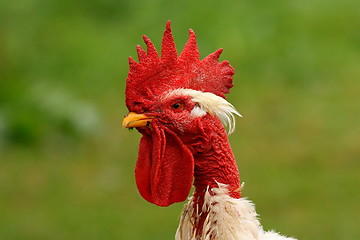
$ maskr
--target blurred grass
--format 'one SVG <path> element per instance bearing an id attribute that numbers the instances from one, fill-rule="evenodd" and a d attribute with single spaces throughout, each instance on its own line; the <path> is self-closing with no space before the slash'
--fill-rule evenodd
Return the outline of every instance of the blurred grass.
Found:
<path id="1" fill-rule="evenodd" d="M 229 60 L 236 70 L 235 86 L 228 98 L 245 117 L 238 121 L 237 131 L 230 137 L 241 173 L 242 181 L 246 182 L 245 195 L 254 200 L 265 228 L 272 228 L 300 239 L 360 239 L 359 225 L 360 113 L 359 97 L 360 89 L 360 2 L 355 0 L 337 1 L 204 1 L 183 1 L 178 3 L 167 1 L 68 1 L 13 0 L 0 2 L 0 239 L 173 239 L 182 203 L 166 208 L 155 207 L 141 198 L 136 190 L 133 174 L 139 134 L 121 129 L 120 124 L 125 111 L 124 92 L 128 56 L 135 56 L 135 44 L 142 44 L 141 35 L 146 33 L 159 47 L 166 20 L 171 19 L 177 45 L 180 50 L 187 39 L 187 29 L 192 28 L 197 32 L 199 46 L 203 57 L 221 47 L 225 48 L 222 58 Z"/>

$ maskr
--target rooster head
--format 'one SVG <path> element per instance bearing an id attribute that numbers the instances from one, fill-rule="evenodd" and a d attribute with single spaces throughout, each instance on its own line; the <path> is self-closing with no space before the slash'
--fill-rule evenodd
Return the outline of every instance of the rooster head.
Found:
<path id="1" fill-rule="evenodd" d="M 218 50 L 201 60 L 194 31 L 189 30 L 189 38 L 182 52 L 178 55 L 170 27 L 170 21 L 168 21 L 163 35 L 161 57 L 148 37 L 143 36 L 147 49 L 146 53 L 141 47 L 137 45 L 138 63 L 130 56 L 129 61 L 130 69 L 126 83 L 126 103 L 129 113 L 123 120 L 123 126 L 129 128 L 135 127 L 142 135 L 140 142 L 137 162 L 135 169 L 136 182 L 139 191 L 143 198 L 150 202 L 160 206 L 167 206 L 173 203 L 185 201 L 192 185 L 194 170 L 194 154 L 203 151 L 207 148 L 206 127 L 221 122 L 228 126 L 230 132 L 234 131 L 234 114 L 239 115 L 232 105 L 225 100 L 224 94 L 228 93 L 233 85 L 232 78 L 234 71 L 227 61 L 218 62 L 222 49 Z"/>

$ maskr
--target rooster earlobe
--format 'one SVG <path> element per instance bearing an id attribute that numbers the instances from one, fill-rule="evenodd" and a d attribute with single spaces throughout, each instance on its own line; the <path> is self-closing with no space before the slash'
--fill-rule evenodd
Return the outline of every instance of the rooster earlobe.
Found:
<path id="1" fill-rule="evenodd" d="M 195 32 L 191 29 L 189 31 L 189 38 L 181 54 L 180 55 L 179 60 L 181 61 L 190 63 L 190 64 L 199 60 L 200 59 L 200 55 L 197 44 Z"/>
<path id="2" fill-rule="evenodd" d="M 177 61 L 177 52 L 176 47 L 172 34 L 172 32 L 170 24 L 171 23 L 170 20 L 166 23 L 166 29 L 163 36 L 162 42 L 161 59 L 162 59 L 164 63 L 171 64 Z"/>

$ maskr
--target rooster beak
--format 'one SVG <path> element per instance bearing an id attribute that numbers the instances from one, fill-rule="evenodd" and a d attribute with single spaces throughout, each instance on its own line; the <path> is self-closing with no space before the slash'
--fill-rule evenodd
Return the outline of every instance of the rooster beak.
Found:
<path id="1" fill-rule="evenodd" d="M 149 126 L 150 123 L 154 117 L 148 116 L 147 116 L 144 114 L 138 114 L 133 112 L 129 112 L 124 118 L 122 124 L 123 127 L 127 128 L 142 127 Z"/>

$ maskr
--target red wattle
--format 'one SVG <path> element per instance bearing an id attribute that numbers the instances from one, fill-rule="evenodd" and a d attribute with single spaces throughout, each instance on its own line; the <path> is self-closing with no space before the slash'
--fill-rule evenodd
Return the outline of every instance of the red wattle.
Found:
<path id="1" fill-rule="evenodd" d="M 153 120 L 151 135 L 144 132 L 140 141 L 139 152 L 135 170 L 136 181 L 138 189 L 144 199 L 159 206 L 168 206 L 176 202 L 180 202 L 185 201 L 191 188 L 194 172 L 194 160 L 192 154 L 176 135 L 175 133 L 168 129 L 158 126 Z"/>

